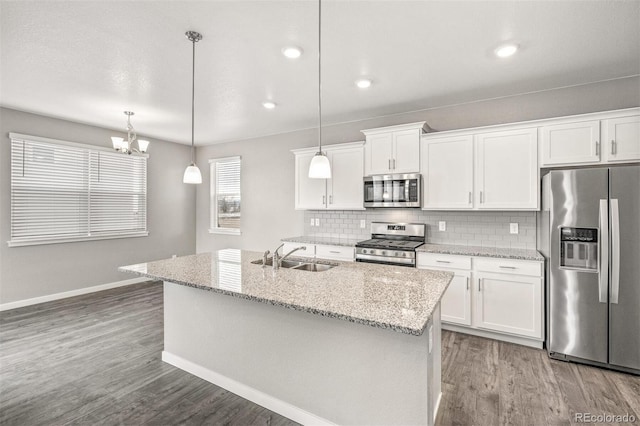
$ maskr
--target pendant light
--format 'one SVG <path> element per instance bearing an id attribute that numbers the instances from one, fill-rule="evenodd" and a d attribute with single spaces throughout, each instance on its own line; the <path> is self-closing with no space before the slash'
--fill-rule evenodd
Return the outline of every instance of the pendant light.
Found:
<path id="1" fill-rule="evenodd" d="M 183 183 L 192 184 L 202 184 L 202 176 L 200 170 L 195 163 L 194 131 L 194 109 L 195 87 L 195 43 L 201 40 L 203 36 L 199 33 L 194 31 L 189 31 L 184 34 L 192 43 L 193 48 L 192 63 L 192 88 L 191 129 L 191 163 L 185 170 L 183 178 Z"/>
<path id="2" fill-rule="evenodd" d="M 318 106 L 318 127 L 319 149 L 312 159 L 309 168 L 308 178 L 328 179 L 331 178 L 331 168 L 329 160 L 325 153 L 322 152 L 322 112 L 321 79 L 321 0 L 318 0 L 319 11 L 318 22 L 319 20 L 318 29 Z"/>

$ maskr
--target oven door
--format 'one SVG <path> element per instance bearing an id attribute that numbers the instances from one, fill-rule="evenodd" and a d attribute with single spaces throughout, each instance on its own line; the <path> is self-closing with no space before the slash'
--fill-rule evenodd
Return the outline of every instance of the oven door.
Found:
<path id="1" fill-rule="evenodd" d="M 395 175 L 379 175 L 369 176 L 364 178 L 364 207 L 393 207 L 398 208 L 421 207 L 421 174 L 397 174 Z"/>

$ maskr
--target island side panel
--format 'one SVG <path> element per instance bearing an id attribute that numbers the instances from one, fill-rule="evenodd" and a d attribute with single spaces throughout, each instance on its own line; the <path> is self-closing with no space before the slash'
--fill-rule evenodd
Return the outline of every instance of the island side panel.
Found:
<path id="1" fill-rule="evenodd" d="M 430 356 L 428 348 L 428 332 L 415 336 L 228 296 L 186 286 L 164 282 L 165 346 L 164 360 L 181 359 L 200 368 L 191 372 L 245 397 L 295 420 L 308 422 L 310 417 L 296 416 L 304 411 L 318 417 L 316 423 L 322 419 L 338 424 L 366 425 L 417 424 L 433 424 L 433 414 L 429 409 L 435 398 L 428 386 L 439 387 L 432 383 L 436 376 L 439 383 L 439 364 L 439 344 L 434 344 Z M 439 317 L 434 324 L 434 340 L 439 334 Z M 287 409 L 288 404 L 299 409 L 300 413 Z M 428 377 L 430 368 L 435 377 Z M 232 389 L 233 383 L 242 384 Z"/>

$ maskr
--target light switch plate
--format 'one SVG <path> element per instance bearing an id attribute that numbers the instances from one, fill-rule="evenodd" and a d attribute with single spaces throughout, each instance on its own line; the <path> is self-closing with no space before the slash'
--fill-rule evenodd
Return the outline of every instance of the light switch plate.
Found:
<path id="1" fill-rule="evenodd" d="M 360 228 L 364 229 L 365 227 L 366 229 L 366 220 L 360 220 Z"/>
<path id="2" fill-rule="evenodd" d="M 313 227 L 315 222 L 314 218 L 311 218 L 310 221 L 310 226 L 311 226 Z"/>
<path id="3" fill-rule="evenodd" d="M 446 221 L 439 221 L 438 223 L 438 227 L 439 231 L 446 231 Z"/>
<path id="4" fill-rule="evenodd" d="M 319 218 L 316 218 L 315 221 L 315 225 L 316 227 L 320 226 L 320 222 Z"/>
<path id="5" fill-rule="evenodd" d="M 510 233 L 513 234 L 518 234 L 519 232 L 519 228 L 518 223 L 510 223 Z"/>

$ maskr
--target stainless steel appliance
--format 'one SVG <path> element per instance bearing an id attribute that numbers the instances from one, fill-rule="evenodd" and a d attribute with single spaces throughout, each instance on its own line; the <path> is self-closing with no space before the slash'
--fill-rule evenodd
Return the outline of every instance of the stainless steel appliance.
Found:
<path id="1" fill-rule="evenodd" d="M 390 174 L 388 175 L 376 175 L 364 177 L 364 207 L 387 207 L 402 208 L 421 207 L 421 174 Z"/>
<path id="2" fill-rule="evenodd" d="M 539 247 L 547 261 L 547 286 L 546 291 L 547 325 L 546 347 L 550 356 L 554 358 L 591 364 L 633 373 L 640 374 L 640 165 L 617 167 L 550 171 L 543 179 L 543 209 L 539 217 Z"/>
<path id="3" fill-rule="evenodd" d="M 416 263 L 415 249 L 424 244 L 426 236 L 426 225 L 413 223 L 398 223 L 372 222 L 371 227 L 372 239 L 356 243 L 356 261 L 362 262 L 379 263 L 415 267 Z"/>

